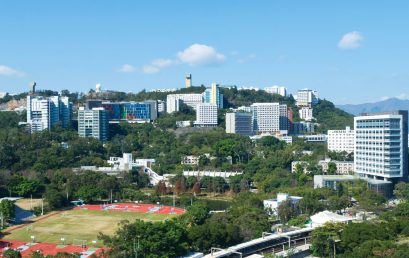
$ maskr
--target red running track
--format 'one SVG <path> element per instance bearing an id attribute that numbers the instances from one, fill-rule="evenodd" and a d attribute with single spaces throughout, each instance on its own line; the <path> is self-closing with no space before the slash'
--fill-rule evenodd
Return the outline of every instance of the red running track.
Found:
<path id="1" fill-rule="evenodd" d="M 123 203 L 112 203 L 114 204 L 100 205 L 95 205 L 89 204 L 78 206 L 73 209 L 78 210 L 82 210 L 80 209 L 89 210 L 102 210 L 114 212 L 134 212 L 141 213 L 164 214 L 175 214 L 180 215 L 185 213 L 185 209 L 169 206 L 164 206 L 152 204 L 145 204 Z"/>
<path id="2" fill-rule="evenodd" d="M 10 248 L 20 250 L 22 257 L 31 257 L 32 252 L 41 251 L 45 255 L 55 255 L 58 253 L 66 252 L 67 253 L 80 253 L 83 255 L 80 257 L 88 257 L 93 254 L 97 255 L 108 249 L 104 248 L 91 248 L 88 246 L 83 246 L 85 247 L 71 245 L 61 246 L 61 245 L 46 243 L 39 243 L 31 244 L 26 242 L 13 240 L 0 240 L 0 257 L 3 252 Z"/>

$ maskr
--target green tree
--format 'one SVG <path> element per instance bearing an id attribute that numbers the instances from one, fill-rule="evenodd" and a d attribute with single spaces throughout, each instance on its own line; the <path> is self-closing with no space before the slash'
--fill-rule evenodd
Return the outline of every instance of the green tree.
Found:
<path id="1" fill-rule="evenodd" d="M 0 202 L 0 211 L 2 214 L 4 220 L 7 221 L 8 221 L 14 218 L 15 216 L 15 207 L 14 202 L 6 199 L 5 199 Z"/>
<path id="2" fill-rule="evenodd" d="M 339 242 L 341 234 L 346 224 L 336 223 L 328 223 L 323 226 L 316 228 L 312 233 L 311 244 L 311 248 L 314 256 L 327 257 L 334 257 L 333 254 L 339 252 L 341 248 L 339 243 L 336 242 Z"/>
<path id="3" fill-rule="evenodd" d="M 409 198 L 409 185 L 408 183 L 400 182 L 396 184 L 393 192 L 396 197 L 403 200 L 408 200 Z"/>
<path id="4" fill-rule="evenodd" d="M 132 223 L 126 222 L 121 223 L 114 236 L 111 236 L 100 234 L 99 239 L 103 240 L 104 244 L 110 248 L 109 253 L 110 257 L 125 258 L 134 257 L 137 250 L 138 254 L 138 257 L 147 257 L 151 258 L 168 257 L 177 257 L 185 255 L 189 249 L 188 238 L 186 228 L 174 221 L 155 222 L 155 223 L 138 220 Z"/>
<path id="5" fill-rule="evenodd" d="M 279 205 L 277 209 L 277 213 L 279 218 L 282 223 L 287 223 L 289 220 L 297 215 L 297 211 L 290 200 L 286 200 Z"/>
<path id="6" fill-rule="evenodd" d="M 20 252 L 20 251 L 12 249 L 10 249 L 6 250 L 3 254 L 3 257 L 10 258 L 21 258 L 22 256 Z"/>
<path id="7" fill-rule="evenodd" d="M 209 214 L 210 210 L 207 204 L 203 202 L 195 202 L 193 205 L 188 208 L 186 213 L 184 216 L 188 218 L 188 221 L 192 224 L 200 225 L 204 223 L 206 219 L 210 216 Z"/>
<path id="8" fill-rule="evenodd" d="M 330 175 L 335 175 L 337 171 L 337 167 L 335 163 L 333 162 L 329 162 L 328 164 L 328 168 L 327 173 Z"/>
<path id="9" fill-rule="evenodd" d="M 44 195 L 45 199 L 48 204 L 49 208 L 53 210 L 58 209 L 66 205 L 66 199 L 63 194 L 59 191 L 53 188 L 49 187 L 46 191 Z"/>

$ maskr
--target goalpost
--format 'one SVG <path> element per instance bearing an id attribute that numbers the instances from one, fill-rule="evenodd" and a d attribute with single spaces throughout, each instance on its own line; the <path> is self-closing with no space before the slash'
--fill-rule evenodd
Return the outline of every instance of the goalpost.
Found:
<path id="1" fill-rule="evenodd" d="M 85 248 L 87 245 L 87 240 L 79 239 L 73 239 L 73 243 L 72 244 L 76 246 L 82 246 L 80 247 Z"/>

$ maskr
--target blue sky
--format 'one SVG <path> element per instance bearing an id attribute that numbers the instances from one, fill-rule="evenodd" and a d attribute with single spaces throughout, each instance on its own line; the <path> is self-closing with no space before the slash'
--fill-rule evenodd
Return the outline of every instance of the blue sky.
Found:
<path id="1" fill-rule="evenodd" d="M 319 91 L 320 97 L 326 98 L 338 104 L 374 101 L 387 97 L 409 98 L 409 1 L 272 1 L 207 0 L 185 1 L 124 1 L 47 1 L 1 0 L 0 5 L 0 91 L 15 92 L 26 91 L 29 81 L 36 81 L 40 89 L 87 91 L 98 83 L 105 89 L 137 92 L 143 89 L 184 87 L 184 74 L 192 72 L 194 85 L 216 82 L 230 85 L 264 87 L 274 85 L 286 86 L 291 93 L 302 88 L 310 88 Z"/>

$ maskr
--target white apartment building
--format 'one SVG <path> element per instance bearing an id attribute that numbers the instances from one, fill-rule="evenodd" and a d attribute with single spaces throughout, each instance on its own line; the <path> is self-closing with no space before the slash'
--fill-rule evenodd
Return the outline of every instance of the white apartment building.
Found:
<path id="1" fill-rule="evenodd" d="M 313 109 L 309 107 L 301 107 L 303 108 L 299 109 L 299 113 L 300 119 L 307 121 L 312 121 L 313 119 Z"/>
<path id="2" fill-rule="evenodd" d="M 251 109 L 253 117 L 253 126 L 254 130 L 258 133 L 271 133 L 280 132 L 280 130 L 288 130 L 289 125 L 288 116 L 288 109 L 286 105 L 281 105 L 278 103 L 255 103 L 251 105 Z"/>
<path id="3" fill-rule="evenodd" d="M 178 112 L 180 108 L 180 104 L 183 103 L 195 109 L 197 104 L 203 103 L 203 98 L 202 94 L 197 94 L 194 93 L 190 94 L 171 94 L 167 95 L 166 108 L 167 113 L 169 113 Z"/>
<path id="4" fill-rule="evenodd" d="M 238 134 L 245 135 L 249 136 L 253 134 L 253 121 L 252 114 L 250 113 L 239 112 L 236 112 L 232 113 L 226 113 L 226 117 L 225 121 L 226 127 L 226 133 Z"/>
<path id="5" fill-rule="evenodd" d="M 286 96 L 287 95 L 287 91 L 286 87 L 274 85 L 274 86 L 269 87 L 265 87 L 264 89 L 267 93 L 274 94 L 278 94 L 282 96 Z"/>
<path id="6" fill-rule="evenodd" d="M 317 104 L 318 102 L 318 93 L 315 91 L 307 89 L 301 89 L 303 90 L 298 90 L 297 95 L 296 101 L 296 105 L 299 106 L 311 107 Z"/>
<path id="7" fill-rule="evenodd" d="M 69 127 L 71 121 L 72 105 L 69 101 L 68 97 L 63 97 L 57 96 L 47 97 L 28 95 L 27 98 L 27 123 L 29 127 L 31 132 L 36 132 L 44 130 L 48 130 L 52 127 L 59 123 L 60 123 L 63 128 Z"/>
<path id="8" fill-rule="evenodd" d="M 388 181 L 392 182 L 401 181 L 408 181 L 408 151 L 407 147 L 408 143 L 408 111 L 396 111 L 389 112 L 366 114 L 354 118 L 355 137 L 354 160 L 355 171 L 359 177 L 366 179 L 371 179 Z"/>
<path id="9" fill-rule="evenodd" d="M 344 152 L 350 153 L 354 152 L 355 138 L 355 131 L 350 128 L 351 127 L 346 127 L 346 129 L 344 130 L 328 130 L 328 150 L 333 151 L 341 152 L 346 151 Z"/>
<path id="10" fill-rule="evenodd" d="M 215 104 L 205 103 L 201 103 L 196 105 L 196 121 L 194 122 L 194 126 L 199 127 L 210 127 L 217 126 L 218 124 L 218 106 Z"/>

